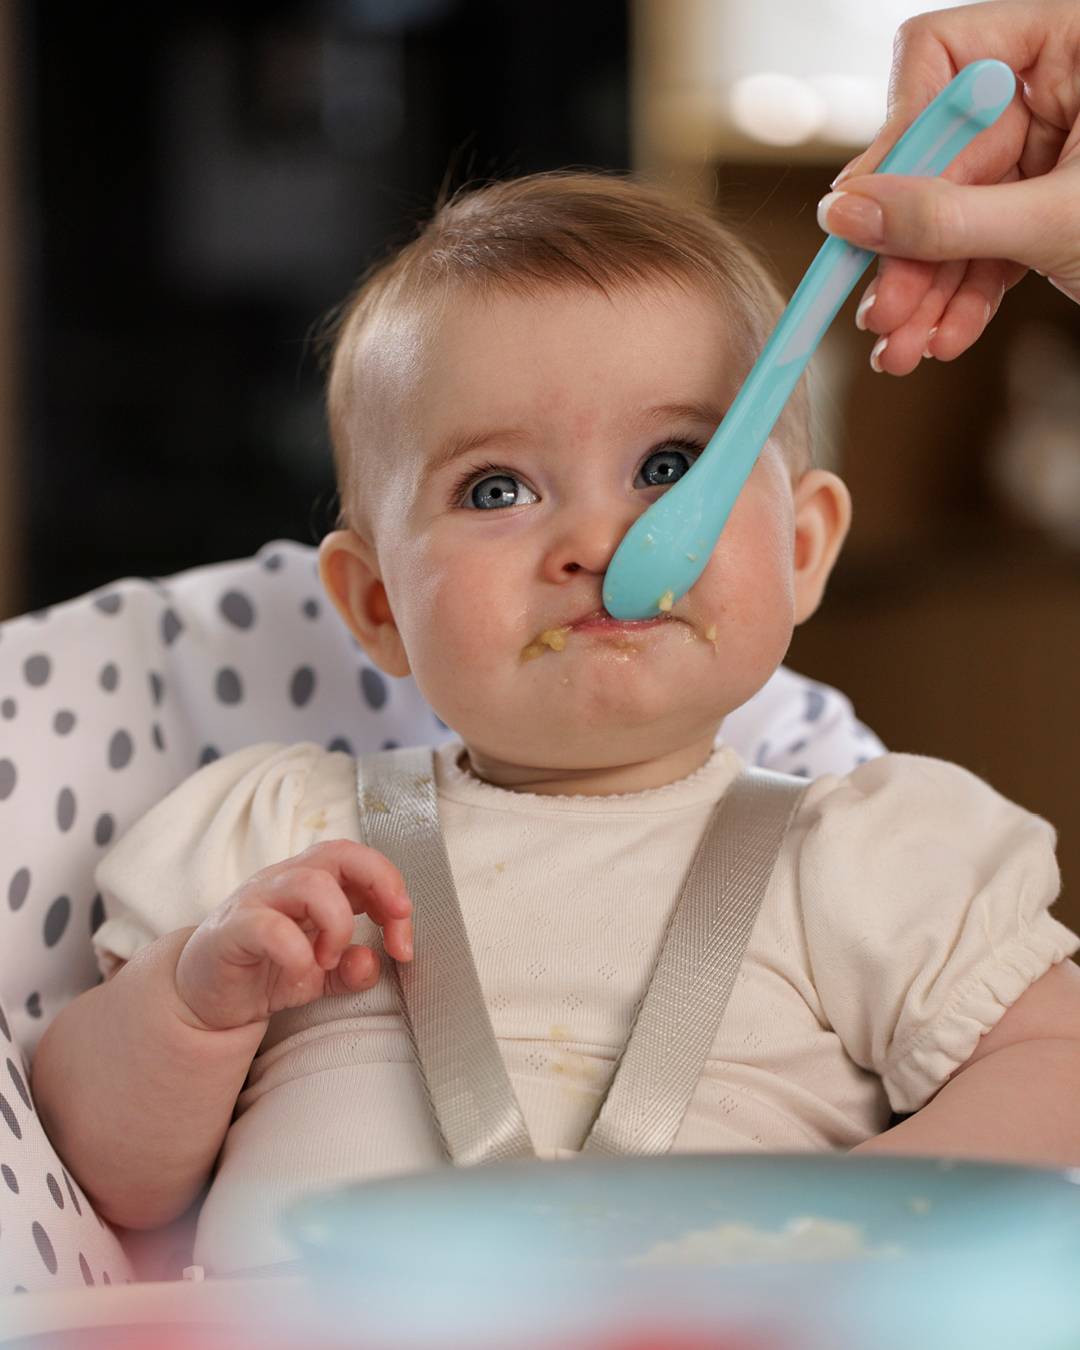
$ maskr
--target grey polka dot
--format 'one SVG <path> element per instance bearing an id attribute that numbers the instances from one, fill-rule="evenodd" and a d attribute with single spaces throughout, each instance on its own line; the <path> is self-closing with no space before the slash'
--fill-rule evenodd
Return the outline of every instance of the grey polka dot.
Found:
<path id="1" fill-rule="evenodd" d="M 785 753 L 792 755 L 796 754 L 805 749 L 808 743 L 807 738 L 803 738 L 787 747 Z"/>
<path id="2" fill-rule="evenodd" d="M 361 689 L 364 699 L 372 709 L 377 710 L 384 706 L 387 700 L 388 694 L 387 686 L 384 679 L 380 673 L 369 667 L 365 667 L 360 670 L 359 676 Z"/>
<path id="3" fill-rule="evenodd" d="M 132 758 L 134 747 L 131 737 L 126 730 L 120 729 L 113 734 L 108 747 L 108 761 L 111 768 L 120 769 L 126 766 Z"/>
<path id="4" fill-rule="evenodd" d="M 7 1164 L 0 1165 L 0 1173 L 8 1187 L 14 1194 L 19 1194 L 19 1187 L 17 1179 L 13 1171 Z"/>
<path id="5" fill-rule="evenodd" d="M 49 1238 L 41 1224 L 36 1221 L 32 1225 L 32 1232 L 34 1240 L 42 1260 L 49 1272 L 54 1275 L 57 1273 L 58 1265 L 56 1254 Z"/>
<path id="6" fill-rule="evenodd" d="M 204 766 L 215 761 L 221 757 L 221 752 L 214 745 L 207 745 L 202 750 L 199 757 L 199 762 L 200 766 Z"/>
<path id="7" fill-rule="evenodd" d="M 283 561 L 282 555 L 275 553 L 264 559 L 262 564 L 265 570 L 272 571 L 279 570 L 282 565 Z"/>
<path id="8" fill-rule="evenodd" d="M 69 710 L 61 710 L 56 713 L 53 720 L 53 727 L 55 732 L 59 735 L 68 735 L 75 725 L 76 721 L 75 714 Z"/>
<path id="9" fill-rule="evenodd" d="M 320 611 L 320 606 L 318 601 L 312 598 L 305 600 L 302 607 L 302 611 L 306 617 L 313 620 L 319 617 Z"/>
<path id="10" fill-rule="evenodd" d="M 11 795 L 16 783 L 17 777 L 16 769 L 11 760 L 5 758 L 0 760 L 0 800 L 4 800 Z"/>
<path id="11" fill-rule="evenodd" d="M 450 730 L 449 726 L 436 714 L 433 714 L 434 720 L 438 728 L 445 731 Z"/>
<path id="12" fill-rule="evenodd" d="M 33 1106 L 29 1092 L 21 1073 L 9 1057 L 6 1062 L 9 1075 L 18 1093 L 27 1109 L 33 1112 Z"/>
<path id="13" fill-rule="evenodd" d="M 25 902 L 30 888 L 31 876 L 29 869 L 22 867 L 15 872 L 9 884 L 8 893 L 8 903 L 12 911 L 18 911 Z"/>
<path id="14" fill-rule="evenodd" d="M 793 776 L 809 779 L 811 775 L 809 768 L 805 766 L 803 766 L 790 770 Z"/>
<path id="15" fill-rule="evenodd" d="M 165 750 L 165 743 L 164 734 L 160 724 L 154 723 L 151 730 L 151 737 L 154 745 L 160 752 Z"/>
<path id="16" fill-rule="evenodd" d="M 49 657 L 43 654 L 36 654 L 26 659 L 23 668 L 24 677 L 27 683 L 34 687 L 43 686 L 49 679 L 51 672 L 51 662 Z"/>
<path id="17" fill-rule="evenodd" d="M 80 1251 L 79 1256 L 79 1262 L 80 1270 L 86 1286 L 93 1286 L 95 1282 L 88 1263 L 84 1254 Z"/>
<path id="18" fill-rule="evenodd" d="M 27 998 L 25 1004 L 25 1008 L 28 1015 L 36 1019 L 40 1019 L 42 1012 L 40 994 L 38 991 L 33 991 Z"/>
<path id="19" fill-rule="evenodd" d="M 160 706 L 164 695 L 164 681 L 159 673 L 151 671 L 149 675 L 152 699 L 154 706 Z"/>
<path id="20" fill-rule="evenodd" d="M 63 832 L 67 832 L 74 822 L 76 814 L 76 799 L 74 793 L 70 787 L 64 787 L 58 796 L 56 808 L 56 817 L 59 828 Z"/>
<path id="21" fill-rule="evenodd" d="M 165 645 L 170 646 L 185 627 L 176 612 L 171 607 L 166 609 L 161 618 L 161 627 L 162 637 Z"/>
<path id="22" fill-rule="evenodd" d="M 399 748 L 399 743 L 392 739 L 387 739 L 382 743 L 381 748 L 384 751 L 390 751 Z"/>
<path id="23" fill-rule="evenodd" d="M 110 662 L 103 667 L 99 675 L 99 682 L 102 688 L 107 692 L 114 692 L 118 686 L 119 682 L 119 672 L 117 667 L 114 663 Z"/>
<path id="24" fill-rule="evenodd" d="M 105 921 L 106 917 L 102 896 L 96 895 L 92 903 L 90 913 L 90 930 L 92 937 Z"/>
<path id="25" fill-rule="evenodd" d="M 44 939 L 46 947 L 51 948 L 59 942 L 65 931 L 70 917 L 71 909 L 71 903 L 68 897 L 63 895 L 54 900 L 47 913 L 43 927 Z"/>
<path id="26" fill-rule="evenodd" d="M 63 1193 L 58 1182 L 52 1173 L 46 1173 L 46 1183 L 51 1196 L 54 1202 L 59 1209 L 64 1209 L 64 1198 Z"/>
<path id="27" fill-rule="evenodd" d="M 10 1129 L 17 1139 L 22 1139 L 22 1131 L 14 1111 L 4 1096 L 0 1093 L 0 1114 Z"/>
<path id="28" fill-rule="evenodd" d="M 302 707 L 308 703 L 315 689 L 316 683 L 315 671 L 311 667 L 303 666 L 296 669 L 290 683 L 290 697 L 293 704 L 298 707 Z"/>
<path id="29" fill-rule="evenodd" d="M 0 1007 L 0 1029 L 6 1040 L 10 1043 L 12 1039 L 10 1030 L 2 1007 Z"/>
<path id="30" fill-rule="evenodd" d="M 68 1195 L 77 1214 L 81 1217 L 82 1211 L 80 1203 L 76 1192 L 66 1171 L 62 1169 L 62 1174 Z"/>
<path id="31" fill-rule="evenodd" d="M 236 590 L 230 590 L 223 595 L 219 602 L 219 610 L 224 619 L 236 627 L 242 629 L 249 629 L 255 622 L 255 612 L 251 601 L 245 594 Z"/>
<path id="32" fill-rule="evenodd" d="M 232 667 L 223 667 L 218 671 L 215 682 L 215 693 L 220 702 L 229 705 L 235 704 L 241 701 L 243 696 L 242 684 L 238 674 Z"/>
<path id="33" fill-rule="evenodd" d="M 114 615 L 119 612 L 122 606 L 123 598 L 121 594 L 116 592 L 110 592 L 95 598 L 94 603 L 96 608 L 105 614 Z"/>
<path id="34" fill-rule="evenodd" d="M 338 736 L 328 743 L 327 749 L 331 752 L 342 752 L 350 755 L 354 754 L 352 744 L 344 736 Z"/>
<path id="35" fill-rule="evenodd" d="M 806 700 L 805 719 L 810 722 L 818 720 L 824 710 L 826 701 L 824 696 L 820 691 L 813 689 L 808 689 L 805 694 Z"/>
<path id="36" fill-rule="evenodd" d="M 50 612 L 50 607 L 44 607 L 30 613 L 29 617 L 39 622 L 43 622 L 48 619 Z"/>
<path id="37" fill-rule="evenodd" d="M 103 847 L 111 841 L 115 828 L 115 821 L 111 814 L 103 813 L 96 819 L 94 830 L 94 840 L 99 847 Z"/>
<path id="38" fill-rule="evenodd" d="M 5 719 L 9 720 L 15 717 L 17 710 L 17 706 L 15 700 L 11 698 L 5 698 L 0 705 L 0 713 Z"/>

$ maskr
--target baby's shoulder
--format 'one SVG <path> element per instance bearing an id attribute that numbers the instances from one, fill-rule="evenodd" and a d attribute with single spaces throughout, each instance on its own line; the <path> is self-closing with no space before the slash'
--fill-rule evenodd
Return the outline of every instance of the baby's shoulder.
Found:
<path id="1" fill-rule="evenodd" d="M 325 838 L 360 838 L 355 762 L 352 756 L 308 743 L 289 745 L 269 743 L 248 747 L 208 763 L 179 785 L 130 828 L 98 867 L 98 884 L 118 897 L 139 889 L 149 878 L 180 893 L 186 888 L 200 897 L 200 908 L 211 908 L 256 871 L 300 852 Z"/>
<path id="2" fill-rule="evenodd" d="M 1049 823 L 1000 794 L 977 775 L 957 765 L 929 757 L 894 753 L 870 761 L 843 777 L 829 776 L 816 780 L 808 790 L 796 820 L 795 839 L 803 872 L 846 874 L 859 889 L 872 880 L 879 886 L 926 885 L 935 891 L 964 875 L 969 886 L 976 878 L 1033 868 L 1056 883 L 1055 832 Z"/>

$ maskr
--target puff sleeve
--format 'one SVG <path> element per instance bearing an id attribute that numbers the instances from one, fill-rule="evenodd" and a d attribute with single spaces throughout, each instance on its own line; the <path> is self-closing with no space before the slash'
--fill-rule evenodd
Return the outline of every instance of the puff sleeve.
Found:
<path id="1" fill-rule="evenodd" d="M 981 780 L 957 766 L 910 755 L 890 755 L 866 764 L 844 779 L 826 778 L 813 785 L 798 818 L 798 882 L 808 957 L 822 1010 L 855 1063 L 881 1077 L 894 1111 L 918 1110 L 972 1053 L 979 1039 L 1036 979 L 1079 947 L 1080 941 L 1048 913 L 1060 887 L 1051 826 L 1003 798 Z"/>
<path id="2" fill-rule="evenodd" d="M 322 839 L 361 839 L 353 757 L 309 744 L 287 746 L 263 743 L 212 762 L 189 778 L 141 818 L 100 863 L 95 874 L 108 917 L 94 935 L 95 951 L 103 971 L 129 958 L 155 939 L 179 928 L 196 925 L 255 872 L 294 855 Z"/>

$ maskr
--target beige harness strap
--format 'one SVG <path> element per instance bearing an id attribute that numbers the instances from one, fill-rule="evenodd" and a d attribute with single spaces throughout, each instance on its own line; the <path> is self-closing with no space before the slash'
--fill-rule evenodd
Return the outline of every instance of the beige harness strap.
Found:
<path id="1" fill-rule="evenodd" d="M 650 981 L 616 1071 L 582 1151 L 603 1154 L 661 1155 L 669 1151 L 691 1100 L 723 1016 L 787 831 L 808 785 L 807 780 L 750 768 L 731 785 L 718 804 L 697 852 Z"/>
<path id="2" fill-rule="evenodd" d="M 432 752 L 427 746 L 363 756 L 359 761 L 358 785 L 361 818 L 366 842 L 398 867 L 414 905 L 414 960 L 397 966 L 406 1015 L 435 1118 L 452 1162 L 457 1166 L 535 1156 L 530 1136 L 503 1062 L 482 993 L 459 904 L 439 821 Z"/>
<path id="3" fill-rule="evenodd" d="M 583 1150 L 604 1154 L 662 1154 L 669 1150 L 691 1099 L 724 1012 L 786 833 L 808 783 L 755 768 L 744 772 L 725 793 L 703 837 L 625 1049 Z M 500 1054 L 475 967 L 439 823 L 432 751 L 425 747 L 364 756 L 358 762 L 358 793 L 365 840 L 398 866 L 414 904 L 415 960 L 397 967 L 408 1021 L 434 1114 L 451 1160 L 457 1167 L 535 1155 L 531 1139 Z"/>

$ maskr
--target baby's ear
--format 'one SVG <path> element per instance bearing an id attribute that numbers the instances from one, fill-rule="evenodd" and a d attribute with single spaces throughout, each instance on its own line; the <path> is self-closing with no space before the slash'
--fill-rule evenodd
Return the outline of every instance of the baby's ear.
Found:
<path id="1" fill-rule="evenodd" d="M 793 573 L 796 624 L 801 623 L 812 615 L 820 603 L 830 574 L 848 531 L 851 517 L 850 495 L 844 483 L 833 473 L 822 470 L 809 470 L 794 484 L 795 530 Z"/>
<path id="2" fill-rule="evenodd" d="M 347 625 L 360 642 L 370 658 L 387 674 L 400 677 L 410 674 L 410 667 L 379 570 L 376 552 L 369 542 L 352 530 L 337 530 L 323 540 L 319 550 L 319 568 L 323 586 Z"/>

